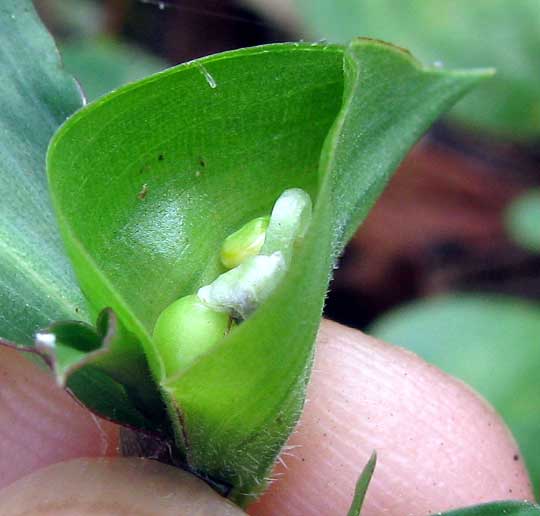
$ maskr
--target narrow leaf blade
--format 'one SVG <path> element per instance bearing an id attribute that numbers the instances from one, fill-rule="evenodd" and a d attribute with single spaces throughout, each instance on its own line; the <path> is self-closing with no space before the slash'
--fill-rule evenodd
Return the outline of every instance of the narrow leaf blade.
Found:
<path id="1" fill-rule="evenodd" d="M 363 470 L 356 484 L 353 502 L 347 516 L 360 516 L 362 507 L 368 487 L 374 472 L 376 464 L 376 454 L 374 451 L 373 453 Z"/>
<path id="2" fill-rule="evenodd" d="M 85 304 L 64 251 L 50 203 L 45 172 L 45 156 L 48 143 L 54 132 L 63 121 L 83 104 L 76 82 L 61 69 L 59 56 L 51 38 L 41 24 L 30 0 L 4 0 L 0 9 L 0 181 L 0 298 L 0 337 L 20 344 L 31 345 L 35 331 L 57 319 L 87 319 Z"/>
<path id="3" fill-rule="evenodd" d="M 484 504 L 443 513 L 437 513 L 441 516 L 536 516 L 540 515 L 540 506 L 525 502 L 507 501 L 509 502 L 499 502 Z"/>

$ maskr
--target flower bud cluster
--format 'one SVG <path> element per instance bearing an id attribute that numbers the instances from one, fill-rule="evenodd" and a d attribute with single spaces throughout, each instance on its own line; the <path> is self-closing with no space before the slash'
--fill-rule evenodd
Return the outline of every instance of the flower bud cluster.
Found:
<path id="1" fill-rule="evenodd" d="M 276 202 L 270 216 L 253 219 L 225 239 L 220 252 L 221 261 L 227 270 L 210 284 L 200 288 L 196 294 L 186 296 L 174 302 L 162 312 L 155 325 L 153 339 L 162 361 L 165 379 L 178 374 L 219 342 L 235 325 L 248 317 L 268 298 L 285 274 L 292 259 L 294 249 L 302 240 L 310 223 L 312 207 L 309 195 L 301 189 L 293 188 L 283 192 Z"/>

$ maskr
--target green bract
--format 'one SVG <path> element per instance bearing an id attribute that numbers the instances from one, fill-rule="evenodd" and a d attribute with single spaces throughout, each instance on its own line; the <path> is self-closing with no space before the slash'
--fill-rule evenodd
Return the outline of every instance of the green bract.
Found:
<path id="1" fill-rule="evenodd" d="M 334 259 L 378 195 L 405 152 L 443 108 L 479 79 L 480 74 L 421 69 L 407 53 L 378 42 L 357 40 L 349 47 L 302 44 L 273 45 L 227 53 L 184 65 L 118 91 L 75 115 L 57 134 L 49 149 L 49 182 L 62 233 L 79 280 L 95 312 L 109 305 L 139 338 L 156 379 L 161 373 L 151 336 L 157 316 L 175 299 L 195 292 L 221 274 L 220 251 L 224 238 L 257 215 L 268 212 L 281 192 L 291 187 L 303 188 L 316 200 L 310 227 L 285 276 L 266 303 L 213 348 L 162 389 L 178 445 L 191 469 L 231 488 L 231 496 L 242 502 L 261 489 L 277 454 L 300 414 L 312 355 L 312 348 Z"/>
<path id="2" fill-rule="evenodd" d="M 59 129 L 50 144 L 47 161 L 49 189 L 63 241 L 87 303 L 87 310 L 61 249 L 48 201 L 42 166 L 46 142 L 60 122 L 78 106 L 77 89 L 60 70 L 54 50 L 37 23 L 30 3 L 11 0 L 0 11 L 0 40 L 7 34 L 17 42 L 0 56 L 15 55 L 45 37 L 46 56 L 40 50 L 21 76 L 15 58 L 2 62 L 0 123 L 2 128 L 0 192 L 4 200 L 0 222 L 2 316 L 0 334 L 20 344 L 29 344 L 38 330 L 49 361 L 62 375 L 70 389 L 97 413 L 171 441 L 174 455 L 185 467 L 221 486 L 236 502 L 245 503 L 262 490 L 271 467 L 300 414 L 325 295 L 335 261 L 407 151 L 436 117 L 486 74 L 482 72 L 455 72 L 423 68 L 406 52 L 379 41 L 356 39 L 348 46 L 309 44 L 277 44 L 225 53 L 185 64 L 121 89 L 80 110 Z M 224 272 L 219 253 L 225 238 L 254 218 L 268 213 L 283 191 L 298 188 L 306 192 L 314 203 L 308 230 L 285 254 L 286 270 L 264 303 L 217 342 L 201 344 L 200 352 L 185 357 L 184 367 L 168 369 L 169 351 L 160 353 L 152 336 L 159 316 L 178 299 L 195 294 Z M 100 313 L 98 328 L 78 322 L 53 322 L 57 319 L 81 319 L 92 323 Z M 185 327 L 179 333 L 189 336 L 193 328 Z M 19 177 L 24 188 L 14 188 Z M 277 238 L 278 251 L 285 240 Z"/>

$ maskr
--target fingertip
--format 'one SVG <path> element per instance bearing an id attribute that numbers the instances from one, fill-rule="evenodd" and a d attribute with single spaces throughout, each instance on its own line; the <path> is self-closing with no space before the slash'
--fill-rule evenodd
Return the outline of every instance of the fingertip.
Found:
<path id="1" fill-rule="evenodd" d="M 103 458 L 99 459 L 79 459 L 53 465 L 25 477 L 0 491 L 0 507 L 2 516 L 19 516 L 26 513 L 35 516 L 54 516 L 110 514 L 117 516 L 147 515 L 160 516 L 176 516 L 183 514 L 194 516 L 239 516 L 245 513 L 212 490 L 209 486 L 193 476 L 179 469 L 146 459 Z"/>
<path id="2" fill-rule="evenodd" d="M 82 456 L 89 457 L 113 455 L 117 454 L 118 442 L 118 427 L 95 416 L 81 406 L 65 391 L 55 384 L 52 376 L 32 363 L 22 353 L 0 345 L 0 488 L 39 468 L 58 462 Z"/>
<path id="3" fill-rule="evenodd" d="M 306 406 L 298 428 L 287 444 L 292 447 L 283 458 L 287 468 L 276 467 L 277 479 L 258 503 L 250 507 L 249 514 L 264 516 L 295 514 L 310 515 L 333 515 L 346 514 L 352 500 L 355 482 L 373 450 L 377 450 L 378 462 L 364 505 L 363 516 L 390 514 L 425 515 L 462 506 L 502 499 L 533 499 L 530 483 L 514 439 L 493 409 L 465 385 L 424 362 L 414 354 L 331 322 L 324 322 L 318 340 L 318 348 Z"/>

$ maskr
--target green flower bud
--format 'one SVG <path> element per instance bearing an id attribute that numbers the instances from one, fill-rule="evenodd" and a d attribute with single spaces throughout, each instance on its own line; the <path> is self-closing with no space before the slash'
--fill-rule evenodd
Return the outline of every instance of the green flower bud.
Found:
<path id="1" fill-rule="evenodd" d="M 181 298 L 169 305 L 160 315 L 155 326 L 153 336 L 154 343 L 159 353 L 163 365 L 164 377 L 169 378 L 174 376 L 192 364 L 200 356 L 209 350 L 227 334 L 231 325 L 231 319 L 228 313 L 215 311 L 203 302 L 195 295 L 190 295 Z"/>
<path id="2" fill-rule="evenodd" d="M 257 255 L 260 251 L 264 243 L 266 231 L 269 223 L 269 216 L 254 219 L 247 223 L 238 230 L 230 235 L 226 238 L 221 249 L 221 263 L 228 269 L 232 269 L 240 264 L 249 257 Z"/>

